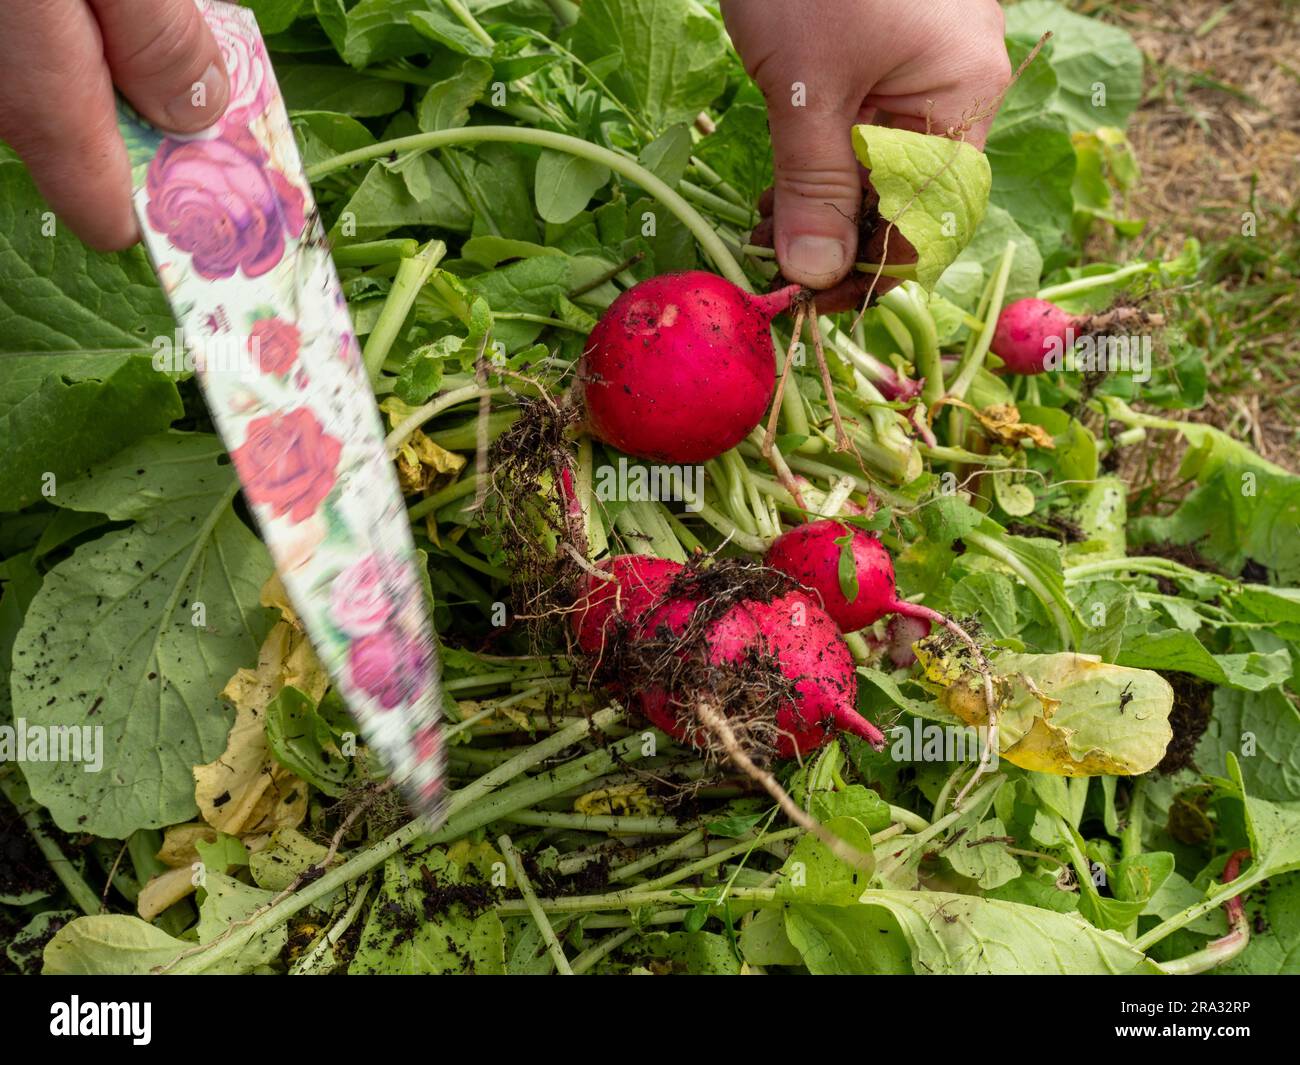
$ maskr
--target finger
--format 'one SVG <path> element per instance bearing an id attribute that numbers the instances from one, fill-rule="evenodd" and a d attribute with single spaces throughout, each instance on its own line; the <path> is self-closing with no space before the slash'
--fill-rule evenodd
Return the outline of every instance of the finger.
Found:
<path id="1" fill-rule="evenodd" d="M 196 132 L 214 123 L 225 110 L 229 91 L 228 80 L 218 45 L 193 0 L 90 0 L 103 33 L 105 54 L 117 85 L 145 119 L 164 129 L 180 132 Z"/>
<path id="2" fill-rule="evenodd" d="M 862 185 L 849 134 L 858 105 L 839 107 L 840 101 L 820 101 L 816 96 L 813 86 L 807 107 L 776 106 L 769 101 L 775 180 L 774 222 L 776 251 L 783 273 L 792 281 L 817 289 L 829 287 L 845 277 L 856 253 L 858 217 L 861 209 Z"/>
<path id="3" fill-rule="evenodd" d="M 0 135 L 25 161 L 39 191 L 62 220 L 88 244 L 101 251 L 119 250 L 136 242 L 139 234 L 130 204 L 131 181 L 129 163 L 117 127 L 113 87 L 103 59 L 101 37 L 95 20 L 82 0 L 47 0 L 40 4 L 0 3 L 0 41 L 6 42 L 0 58 Z"/>

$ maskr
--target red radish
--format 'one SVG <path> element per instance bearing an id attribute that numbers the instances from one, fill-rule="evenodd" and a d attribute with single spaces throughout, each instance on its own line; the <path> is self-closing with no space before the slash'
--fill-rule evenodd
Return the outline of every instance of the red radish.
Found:
<path id="1" fill-rule="evenodd" d="M 893 567 L 889 553 L 875 536 L 832 519 L 825 519 L 796 527 L 777 538 L 767 553 L 767 564 L 791 577 L 820 596 L 824 608 L 844 633 L 856 631 L 899 609 Z M 845 594 L 840 581 L 841 541 L 850 536 L 857 595 L 851 601 Z"/>
<path id="2" fill-rule="evenodd" d="M 964 643 L 982 677 L 990 735 L 996 738 L 997 710 L 991 670 L 980 646 L 956 621 L 931 608 L 901 600 L 897 594 L 892 559 L 877 537 L 828 518 L 798 527 L 780 536 L 768 551 L 767 564 L 794 578 L 820 596 L 827 612 L 845 632 L 855 631 L 890 613 L 942 626 Z M 991 740 L 977 770 L 958 796 L 957 803 L 991 763 L 990 754 L 997 746 Z M 852 596 L 846 596 L 840 577 L 842 559 L 850 566 Z"/>
<path id="3" fill-rule="evenodd" d="M 704 462 L 737 445 L 761 420 L 775 386 L 775 356 L 769 328 L 772 319 L 787 308 L 800 289 L 796 284 L 764 296 L 750 295 L 721 277 L 698 270 L 649 278 L 621 294 L 603 315 L 589 336 L 582 369 L 588 425 L 593 435 L 631 456 L 672 463 Z"/>
<path id="4" fill-rule="evenodd" d="M 915 643 L 929 635 L 931 626 L 928 620 L 900 615 L 894 615 L 886 625 L 887 653 L 893 665 L 898 669 L 909 668 L 916 663 L 917 657 L 913 647 Z"/>
<path id="5" fill-rule="evenodd" d="M 802 592 L 791 592 L 765 603 L 750 599 L 736 605 L 710 624 L 705 635 L 709 663 L 738 665 L 756 655 L 773 657 L 782 675 L 795 684 L 795 699 L 776 708 L 777 755 L 788 758 L 817 748 L 834 728 L 854 733 L 881 750 L 885 743 L 882 732 L 856 712 L 857 681 L 852 657 L 830 617 Z M 669 691 L 653 687 L 640 693 L 637 708 L 652 722 L 681 741 L 688 738 L 690 719 L 674 712 Z M 645 615 L 636 629 L 642 638 L 664 631 L 678 637 L 685 631 L 698 604 L 686 599 L 673 599 Z"/>
<path id="6" fill-rule="evenodd" d="M 1007 305 L 1001 312 L 990 349 L 1002 359 L 1009 371 L 1017 374 L 1030 375 L 1044 372 L 1049 354 L 1054 350 L 1062 354 L 1072 345 L 1072 332 L 1077 331 L 1078 319 L 1048 301 L 1028 297 Z"/>
<path id="7" fill-rule="evenodd" d="M 626 555 L 603 561 L 597 568 L 610 573 L 615 580 L 605 581 L 591 575 L 585 578 L 571 621 L 579 647 L 588 655 L 599 657 L 611 635 L 614 620 L 621 617 L 630 624 L 635 623 L 646 609 L 666 593 L 674 578 L 684 568 L 677 563 L 645 555 Z"/>

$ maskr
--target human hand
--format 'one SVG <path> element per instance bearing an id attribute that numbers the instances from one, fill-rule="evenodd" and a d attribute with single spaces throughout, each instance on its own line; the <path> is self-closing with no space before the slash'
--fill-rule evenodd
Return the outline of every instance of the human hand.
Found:
<path id="1" fill-rule="evenodd" d="M 992 121 L 991 110 L 1010 80 L 1011 68 L 1005 47 L 1003 14 L 996 0 L 929 0 L 925 3 L 901 4 L 887 0 L 721 0 L 723 16 L 736 49 L 767 100 L 774 157 L 774 192 L 762 206 L 772 216 L 773 242 L 784 278 L 816 289 L 839 288 L 857 256 L 864 175 L 851 146 L 850 127 L 864 122 L 939 134 L 955 131 L 981 149 Z M 798 84 L 805 86 L 805 99 L 799 101 Z"/>
<path id="2" fill-rule="evenodd" d="M 197 132 L 221 117 L 230 91 L 220 52 L 193 0 L 0 0 L 0 136 L 25 160 L 39 190 L 56 213 L 89 245 L 104 252 L 128 247 L 139 238 L 130 202 L 131 180 L 127 153 L 118 132 L 113 89 L 115 83 L 140 113 L 159 128 L 182 133 Z"/>

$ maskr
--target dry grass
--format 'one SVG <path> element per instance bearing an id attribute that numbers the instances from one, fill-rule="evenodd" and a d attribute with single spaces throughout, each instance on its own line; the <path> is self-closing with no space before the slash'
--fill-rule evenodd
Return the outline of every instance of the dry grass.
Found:
<path id="1" fill-rule="evenodd" d="M 1196 236 L 1205 246 L 1207 264 L 1199 287 L 1177 300 L 1191 340 L 1205 348 L 1212 381 L 1206 406 L 1189 417 L 1214 423 L 1289 469 L 1300 471 L 1300 230 L 1297 223 L 1296 192 L 1300 187 L 1300 5 L 1291 0 L 1156 0 L 1149 2 L 1080 0 L 1071 7 L 1122 26 L 1132 33 L 1147 59 L 1144 99 L 1128 130 L 1144 173 L 1129 202 L 1128 216 L 1146 218 L 1149 224 L 1137 243 L 1120 253 L 1129 256 L 1177 249 L 1185 236 Z M 1248 212 L 1255 219 L 1256 233 L 1242 233 Z"/>

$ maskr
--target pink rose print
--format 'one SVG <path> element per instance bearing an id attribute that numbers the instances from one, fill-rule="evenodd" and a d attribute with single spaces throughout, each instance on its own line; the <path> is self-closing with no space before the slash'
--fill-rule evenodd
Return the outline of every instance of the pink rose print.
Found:
<path id="1" fill-rule="evenodd" d="M 342 447 L 341 442 L 325 432 L 314 414 L 305 407 L 284 414 L 274 414 L 251 420 L 244 444 L 230 453 L 251 504 L 269 506 L 275 518 L 288 514 L 293 524 L 302 522 L 313 514 L 333 488 L 337 478 L 337 466 Z"/>
<path id="2" fill-rule="evenodd" d="M 331 615 L 336 626 L 348 636 L 355 637 L 371 635 L 383 629 L 396 608 L 386 592 L 384 567 L 374 555 L 368 555 L 339 573 L 331 585 Z"/>
<path id="3" fill-rule="evenodd" d="M 273 270 L 285 255 L 286 237 L 297 238 L 305 227 L 304 194 L 270 166 L 264 153 L 247 131 L 226 131 L 221 140 L 181 140 L 165 138 L 147 173 L 148 206 L 147 216 L 150 227 L 168 238 L 174 247 L 191 255 L 194 270 L 207 280 L 230 278 L 240 270 L 251 279 Z"/>
<path id="4" fill-rule="evenodd" d="M 301 334 L 297 326 L 278 317 L 258 320 L 250 330 L 249 349 L 257 358 L 262 373 L 281 375 L 287 373 L 297 360 L 301 341 Z"/>
<path id="5" fill-rule="evenodd" d="M 440 728 L 435 725 L 421 727 L 413 734 L 412 741 L 418 760 L 424 762 L 434 760 L 438 755 L 442 746 L 442 733 Z"/>
<path id="6" fill-rule="evenodd" d="M 351 683 L 377 700 L 384 709 L 392 709 L 408 702 L 425 687 L 428 667 L 426 652 L 418 642 L 388 627 L 378 632 L 355 640 L 349 647 L 348 664 Z"/>
<path id="7" fill-rule="evenodd" d="M 230 83 L 230 99 L 222 125 L 239 128 L 266 112 L 273 97 L 273 74 L 265 50 L 247 33 L 245 13 L 229 5 L 202 3 L 203 14 L 219 46 Z"/>

